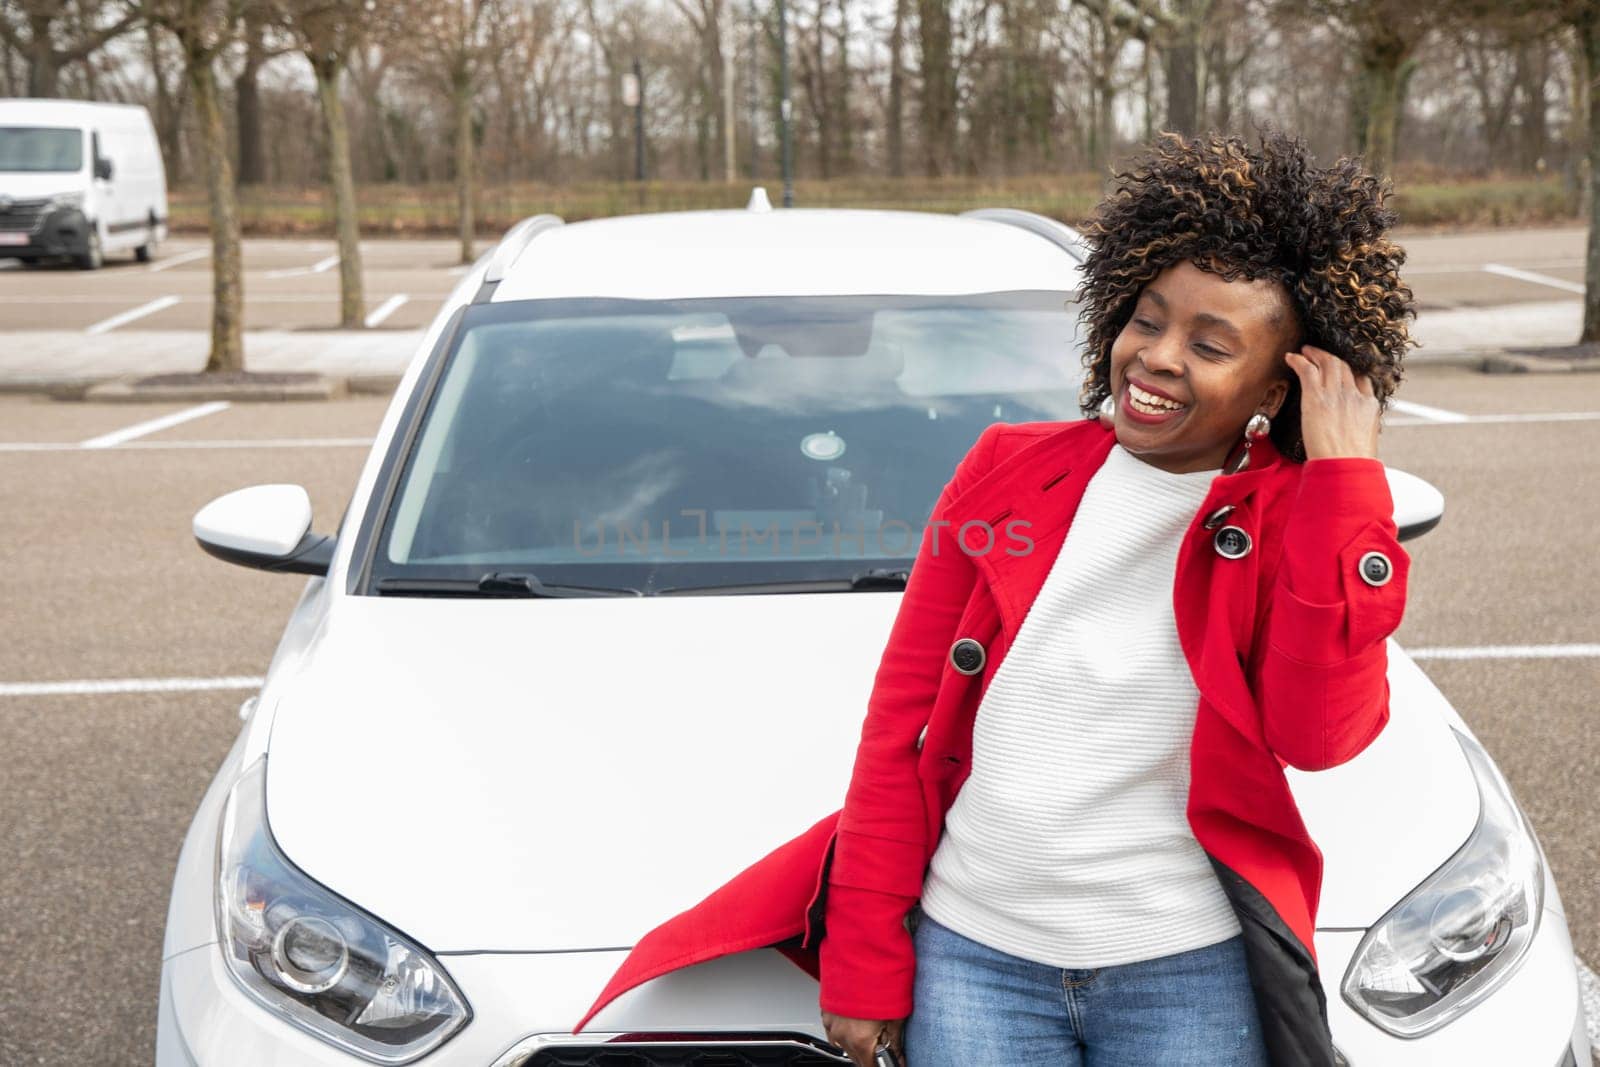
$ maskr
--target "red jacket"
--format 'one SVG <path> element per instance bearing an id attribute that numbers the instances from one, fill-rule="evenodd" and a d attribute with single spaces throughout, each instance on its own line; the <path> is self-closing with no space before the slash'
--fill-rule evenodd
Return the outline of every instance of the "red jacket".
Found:
<path id="1" fill-rule="evenodd" d="M 1239 919 L 1264 1036 L 1275 1065 L 1333 1064 L 1332 1046 L 1312 938 L 1324 863 L 1294 804 L 1282 767 L 1321 770 L 1350 760 L 1372 741 L 1389 719 L 1385 640 L 1402 619 L 1409 559 L 1398 543 L 1387 482 L 1380 462 L 1356 457 L 1290 462 L 1262 439 L 1245 471 L 1216 477 L 1179 550 L 1173 591 L 1177 632 L 1200 697 L 1192 739 L 1187 817 Z M 915 959 L 905 917 L 918 898 L 947 811 L 969 770 L 973 725 L 978 705 L 1057 556 L 1086 484 L 1115 441 L 1094 419 L 989 426 L 957 467 L 934 508 L 877 672 L 844 806 L 758 861 L 700 902 L 641 937 L 574 1032 L 619 994 L 663 973 L 729 953 L 773 946 L 820 980 L 821 1009 L 858 1018 L 897 1019 L 911 1014 Z M 986 651 L 980 671 L 957 670 L 952 645 L 967 637 Z"/>

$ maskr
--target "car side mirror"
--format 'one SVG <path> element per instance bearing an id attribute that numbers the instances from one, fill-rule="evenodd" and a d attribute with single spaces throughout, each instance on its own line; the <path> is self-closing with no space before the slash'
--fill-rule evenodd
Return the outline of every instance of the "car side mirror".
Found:
<path id="1" fill-rule="evenodd" d="M 225 561 L 268 571 L 326 575 L 332 562 L 335 538 L 311 533 L 312 510 L 309 496 L 303 486 L 286 484 L 268 484 L 237 490 L 213 500 L 194 515 L 192 527 L 195 538 L 207 553 Z"/>
<path id="2" fill-rule="evenodd" d="M 104 157 L 98 157 L 94 163 L 94 174 L 97 179 L 106 180 L 110 180 L 113 176 L 113 165 L 111 159 Z"/>
<path id="3" fill-rule="evenodd" d="M 1441 520 L 1444 508 L 1444 498 L 1441 492 L 1425 480 L 1403 471 L 1385 467 L 1394 506 L 1394 520 L 1398 529 L 1398 540 L 1404 541 L 1417 537 L 1431 530 Z"/>

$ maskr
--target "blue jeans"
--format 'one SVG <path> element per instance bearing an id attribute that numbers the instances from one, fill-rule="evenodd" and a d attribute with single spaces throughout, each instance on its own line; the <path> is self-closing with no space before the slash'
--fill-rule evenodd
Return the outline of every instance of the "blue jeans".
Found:
<path id="1" fill-rule="evenodd" d="M 915 956 L 914 1006 L 903 1033 L 907 1067 L 1006 1067 L 1010 1065 L 1083 1067 L 1268 1067 L 1240 934 L 1206 947 L 1122 965 L 1067 970 L 1017 957 L 969 939 L 932 919 L 917 906 L 913 911 Z"/>

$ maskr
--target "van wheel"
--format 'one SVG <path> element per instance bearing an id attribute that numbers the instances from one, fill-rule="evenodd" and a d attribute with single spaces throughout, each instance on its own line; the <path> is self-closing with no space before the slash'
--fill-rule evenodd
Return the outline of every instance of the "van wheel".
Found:
<path id="1" fill-rule="evenodd" d="M 102 243 L 97 227 L 90 223 L 87 239 L 86 251 L 74 257 L 74 261 L 80 269 L 89 270 L 97 270 L 103 266 L 104 258 Z"/>
<path id="2" fill-rule="evenodd" d="M 155 229 L 152 225 L 146 242 L 135 249 L 135 256 L 137 261 L 143 263 L 151 262 L 154 258 L 157 247 L 157 238 Z"/>

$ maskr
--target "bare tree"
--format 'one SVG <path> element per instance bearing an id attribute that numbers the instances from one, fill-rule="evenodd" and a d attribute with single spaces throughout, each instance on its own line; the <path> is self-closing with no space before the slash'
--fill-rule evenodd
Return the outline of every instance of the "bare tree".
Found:
<path id="1" fill-rule="evenodd" d="M 692 28 L 700 44 L 700 56 L 695 68 L 698 75 L 699 107 L 697 121 L 702 129 L 714 128 L 714 148 L 708 152 L 702 144 L 702 173 L 708 171 L 707 157 L 712 154 L 723 161 L 724 180 L 733 180 L 730 140 L 731 131 L 726 104 L 729 94 L 725 49 L 732 50 L 731 39 L 724 38 L 724 26 L 727 21 L 727 0 L 673 0 L 674 5 Z"/>
<path id="2" fill-rule="evenodd" d="M 112 40 L 133 28 L 139 17 L 137 8 L 126 8 L 100 0 L 5 0 L 0 6 L 0 40 L 22 56 L 27 68 L 26 94 L 35 97 L 55 97 L 60 95 L 59 80 L 62 69 L 72 64 L 82 64 Z"/>
<path id="3" fill-rule="evenodd" d="M 949 172 L 954 155 L 957 120 L 957 86 L 954 50 L 951 0 L 916 0 L 920 49 L 921 105 L 920 120 L 925 170 L 928 176 L 936 177 Z"/>
<path id="4" fill-rule="evenodd" d="M 1595 0 L 1557 0 L 1555 15 L 1571 27 L 1577 38 L 1583 61 L 1583 79 L 1586 87 L 1584 109 L 1587 117 L 1588 201 L 1586 207 L 1589 220 L 1586 248 L 1586 274 L 1583 322 L 1578 342 L 1586 344 L 1600 343 L 1600 224 L 1600 182 L 1594 178 L 1600 171 L 1600 3 Z"/>
<path id="5" fill-rule="evenodd" d="M 886 131 L 889 175 L 900 178 L 905 175 L 904 141 L 905 74 L 904 63 L 905 24 L 908 13 L 909 0 L 894 0 L 893 16 L 889 40 L 889 78 L 887 122 Z"/>
<path id="6" fill-rule="evenodd" d="M 341 91 L 341 81 L 353 54 L 370 36 L 382 36 L 381 21 L 384 17 L 376 0 L 272 0 L 273 21 L 290 35 L 313 72 L 326 138 L 328 178 L 333 200 L 340 273 L 340 326 L 346 329 L 364 326 L 365 302 L 358 215 L 351 158 L 349 131 Z"/>
<path id="7" fill-rule="evenodd" d="M 1124 52 L 1137 27 L 1133 20 L 1097 0 L 1083 0 L 1068 11 L 1073 18 L 1058 33 L 1058 40 L 1084 71 L 1090 95 L 1088 117 L 1082 137 L 1086 156 L 1091 169 L 1104 175 L 1113 150 L 1115 139 L 1114 111 L 1116 98 L 1123 86 L 1118 70 Z"/>
<path id="8" fill-rule="evenodd" d="M 244 60 L 234 81 L 235 114 L 239 151 L 239 159 L 236 179 L 239 185 L 262 184 L 266 179 L 266 170 L 259 85 L 259 75 L 263 66 L 282 52 L 281 48 L 269 47 L 267 39 L 269 9 L 266 2 L 251 2 L 245 7 L 242 31 Z"/>
<path id="9" fill-rule="evenodd" d="M 1287 0 L 1309 15 L 1325 17 L 1341 34 L 1357 61 L 1359 75 L 1354 102 L 1361 119 L 1356 125 L 1357 145 L 1368 168 L 1379 174 L 1392 170 L 1408 81 L 1416 68 L 1416 51 L 1431 30 L 1462 16 L 1461 0 Z"/>
<path id="10" fill-rule="evenodd" d="M 498 0 L 408 0 L 396 21 L 405 26 L 406 66 L 421 81 L 449 101 L 453 146 L 453 167 L 456 189 L 460 262 L 469 264 L 474 258 L 476 212 L 475 139 L 473 105 L 475 96 L 491 67 L 495 41 L 491 24 L 499 10 Z"/>
<path id="11" fill-rule="evenodd" d="M 244 0 L 138 0 L 138 12 L 171 34 L 179 46 L 195 110 L 205 166 L 212 248 L 213 301 L 210 350 L 205 371 L 243 371 L 241 236 L 229 148 L 216 75 L 217 58 L 234 42 L 241 19 Z"/>
<path id="12" fill-rule="evenodd" d="M 1458 58 L 1459 68 L 1478 105 L 1480 129 L 1485 151 L 1485 165 L 1490 166 L 1503 157 L 1503 146 L 1514 108 L 1516 85 L 1510 67 L 1507 45 L 1502 30 L 1479 25 L 1463 24 L 1451 28 L 1449 37 Z"/>
<path id="13" fill-rule="evenodd" d="M 183 136 L 183 128 L 189 97 L 187 82 L 181 71 L 173 72 L 167 54 L 173 46 L 167 35 L 151 22 L 143 26 L 148 58 L 148 65 L 153 85 L 153 117 L 163 156 L 169 182 L 181 182 L 186 172 Z"/>

